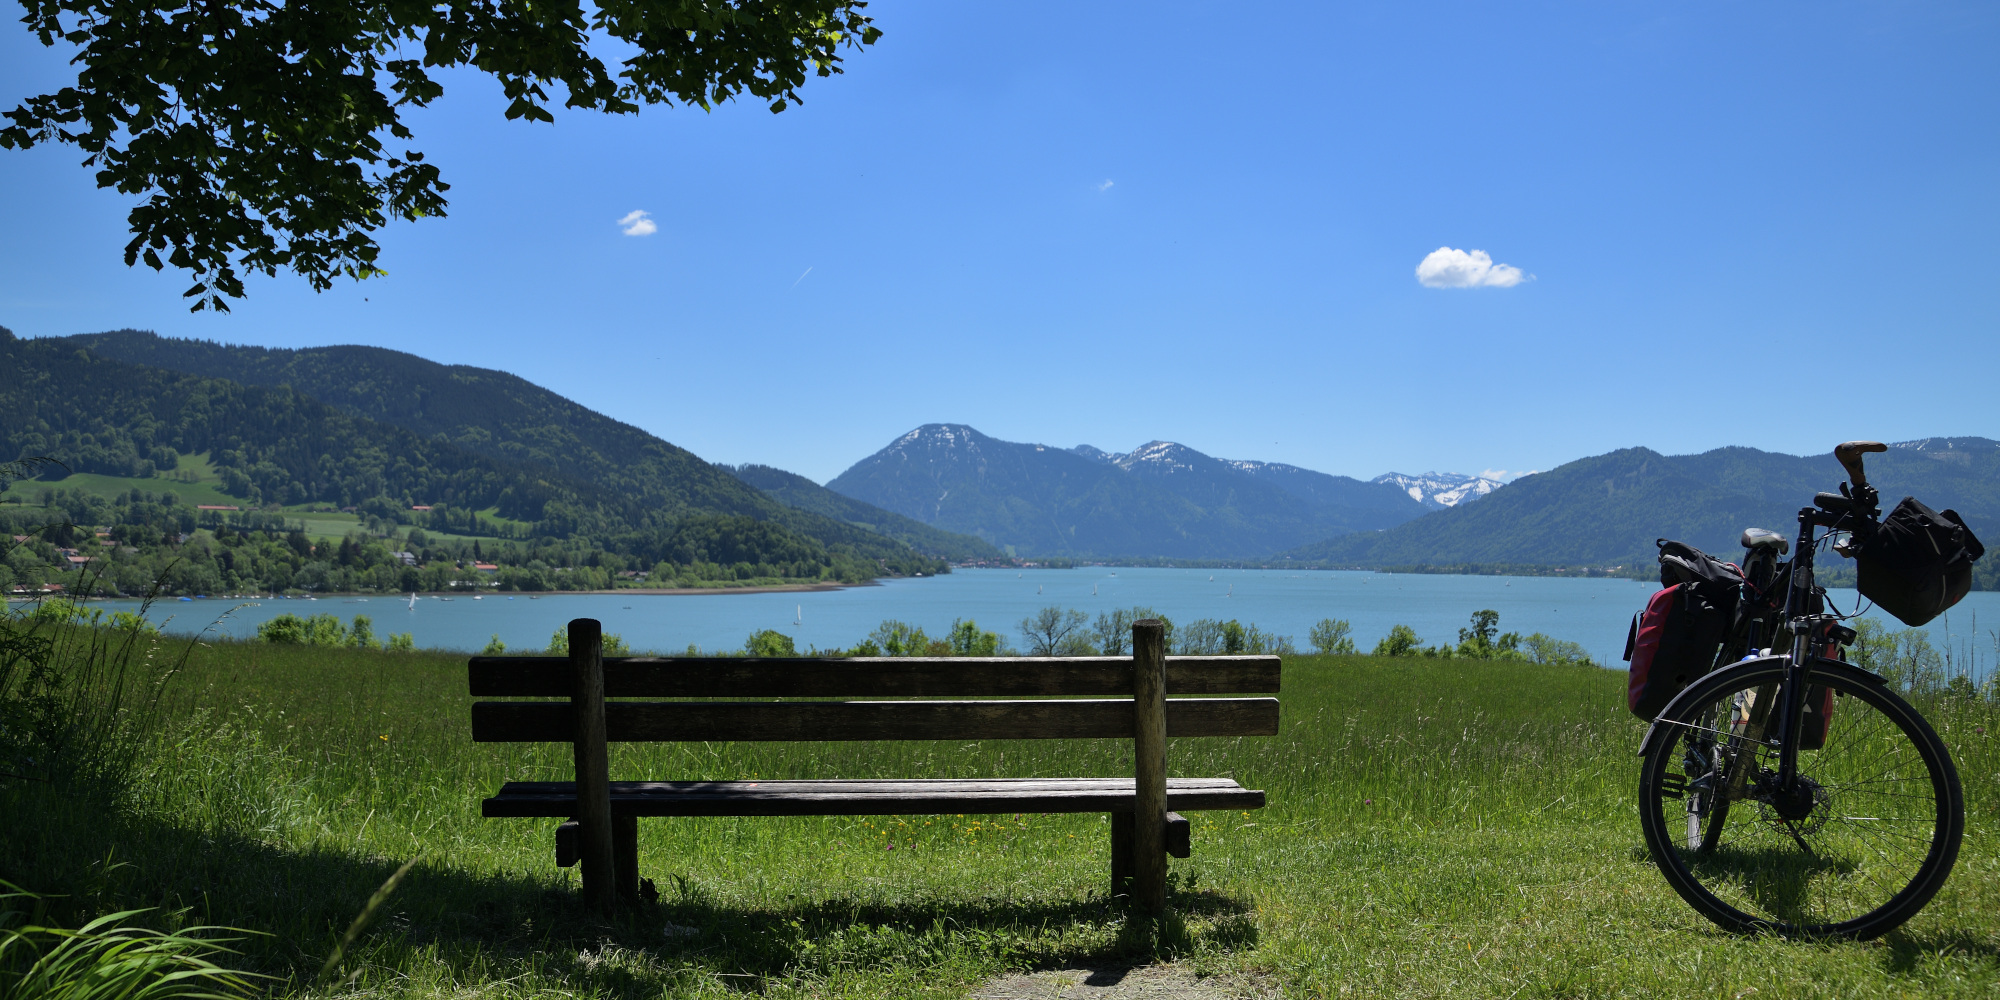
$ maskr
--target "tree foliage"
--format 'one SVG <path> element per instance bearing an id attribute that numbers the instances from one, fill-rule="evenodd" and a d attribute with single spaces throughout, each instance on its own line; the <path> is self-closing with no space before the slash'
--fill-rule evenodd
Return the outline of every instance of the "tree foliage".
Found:
<path id="1" fill-rule="evenodd" d="M 765 629 L 749 634 L 743 647 L 747 655 L 754 657 L 792 657 L 798 654 L 792 637 L 774 629 Z"/>
<path id="2" fill-rule="evenodd" d="M 194 309 L 219 308 L 244 293 L 243 272 L 293 271 L 322 291 L 341 275 L 359 279 L 380 274 L 374 232 L 392 220 L 445 215 L 448 183 L 418 149 L 402 116 L 443 96 L 442 74 L 465 65 L 495 76 L 508 100 L 505 117 L 552 123 L 554 101 L 574 109 L 633 114 L 646 104 L 686 103 L 707 109 L 745 93 L 782 112 L 809 76 L 840 73 L 843 49 L 872 44 L 880 35 L 858 0 L 602 0 L 587 8 L 576 0 L 360 0 L 346 4 L 286 0 L 24 0 L 24 22 L 44 45 L 75 47 L 79 69 L 74 85 L 33 97 L 7 113 L 0 146 L 22 149 L 53 142 L 77 146 L 100 186 L 144 197 L 131 211 L 125 262 L 189 272 Z M 606 45 L 630 52 L 613 70 L 596 52 Z"/>
<path id="3" fill-rule="evenodd" d="M 1028 655 L 1036 656 L 1060 656 L 1089 655 L 1093 652 L 1083 631 L 1090 620 L 1084 612 L 1050 605 L 1022 619 L 1018 624 L 1018 628 L 1026 643 Z"/>
<path id="4" fill-rule="evenodd" d="M 1350 655 L 1356 652 L 1356 645 L 1352 637 L 1352 624 L 1344 619 L 1325 618 L 1314 624 L 1308 632 L 1308 638 L 1317 652 L 1323 655 Z"/>

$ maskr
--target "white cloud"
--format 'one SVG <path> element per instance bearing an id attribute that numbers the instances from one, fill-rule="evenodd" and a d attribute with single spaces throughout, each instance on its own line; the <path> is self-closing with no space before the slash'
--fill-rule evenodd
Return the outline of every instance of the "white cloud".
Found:
<path id="1" fill-rule="evenodd" d="M 650 213 L 643 210 L 634 210 L 623 217 L 617 222 L 626 236 L 647 236 L 658 232 L 658 225 L 649 217 Z"/>
<path id="2" fill-rule="evenodd" d="M 1505 470 L 1488 469 L 1478 473 L 1479 477 L 1499 481 L 1503 483 L 1510 483 L 1518 479 L 1537 474 L 1538 470 L 1532 470 L 1524 472 L 1512 472 Z"/>
<path id="3" fill-rule="evenodd" d="M 1435 288 L 1513 287 L 1530 278 L 1519 268 L 1505 264 L 1495 264 L 1487 252 L 1480 250 L 1465 251 L 1442 246 L 1426 256 L 1415 269 L 1420 284 Z"/>
<path id="4" fill-rule="evenodd" d="M 1095 189 L 1100 192 L 1106 191 L 1114 186 L 1114 181 L 1107 178 L 1100 183 L 1095 185 Z"/>

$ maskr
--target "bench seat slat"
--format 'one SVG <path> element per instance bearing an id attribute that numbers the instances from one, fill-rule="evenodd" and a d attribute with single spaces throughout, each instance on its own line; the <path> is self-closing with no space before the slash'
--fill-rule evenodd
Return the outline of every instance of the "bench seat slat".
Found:
<path id="1" fill-rule="evenodd" d="M 1131 695 L 1132 669 L 1130 657 L 1053 658 L 1049 657 L 724 658 L 712 657 L 606 657 L 603 665 L 607 697 L 695 698 L 826 697 L 999 697 Z M 1170 695 L 1277 693 L 1280 689 L 1280 658 L 1266 655 L 1167 657 L 1167 690 Z M 571 679 L 566 657 L 478 657 L 469 660 L 469 693 L 478 697 L 570 697 Z"/>
<path id="2" fill-rule="evenodd" d="M 800 741 L 1133 738 L 1134 708 L 1130 699 L 1015 701 L 765 702 L 610 702 L 604 706 L 608 738 L 612 742 L 690 741 Z M 1197 737 L 1276 735 L 1280 708 L 1275 698 L 1197 698 L 1166 701 L 1168 736 Z M 573 710 L 567 702 L 478 702 L 471 707 L 475 742 L 570 742 L 573 738 Z"/>
<path id="3" fill-rule="evenodd" d="M 894 780 L 642 781 L 610 783 L 613 814 L 640 817 L 980 814 L 1020 812 L 1130 812 L 1134 803 L 1134 781 L 1129 778 L 1085 778 L 1077 779 L 912 779 Z M 509 782 L 494 796 L 482 801 L 482 815 L 491 818 L 565 818 L 574 814 L 576 800 L 573 782 Z M 1265 794 L 1224 778 L 1182 778 L 1167 780 L 1168 807 L 1173 810 L 1254 809 L 1265 805 Z"/>

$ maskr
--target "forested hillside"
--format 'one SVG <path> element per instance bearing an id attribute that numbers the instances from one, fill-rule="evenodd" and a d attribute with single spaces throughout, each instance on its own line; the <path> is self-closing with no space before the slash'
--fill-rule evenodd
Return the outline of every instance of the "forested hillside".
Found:
<path id="1" fill-rule="evenodd" d="M 1646 448 L 1631 448 L 1576 461 L 1508 484 L 1475 503 L 1439 511 L 1389 530 L 1338 537 L 1286 553 L 1293 560 L 1325 565 L 1384 566 L 1491 564 L 1558 566 L 1653 566 L 1656 538 L 1675 538 L 1733 559 L 1741 530 L 1752 525 L 1794 534 L 1796 511 L 1818 491 L 1832 491 L 1846 475 L 1830 454 L 1802 457 L 1731 446 L 1695 455 L 1665 456 Z M 2000 443 L 1981 438 L 1935 438 L 1895 445 L 1886 453 L 1866 457 L 1870 481 L 1882 492 L 1885 508 L 1910 494 L 1937 508 L 1955 508 L 1989 545 L 2000 541 Z M 2000 558 L 1989 556 L 1985 562 L 2000 566 Z"/>
<path id="2" fill-rule="evenodd" d="M 399 351 L 354 345 L 288 350 L 228 345 L 207 341 L 163 338 L 149 332 L 126 330 L 61 338 L 105 357 L 259 386 L 288 386 L 339 411 L 449 442 L 460 450 L 592 487 L 657 522 L 697 514 L 741 516 L 778 524 L 825 545 L 852 547 L 873 557 L 892 558 L 905 546 L 854 523 L 861 520 L 775 501 L 730 472 L 643 430 L 615 420 L 514 375 L 470 366 L 441 364 Z M 924 549 L 924 555 L 946 556 L 944 549 Z"/>
<path id="3" fill-rule="evenodd" d="M 182 455 L 205 454 L 219 476 L 221 488 L 247 506 L 279 514 L 315 506 L 355 508 L 381 519 L 466 534 L 501 535 L 527 543 L 552 543 L 615 555 L 638 568 L 666 562 L 734 576 L 859 580 L 887 573 L 938 572 L 944 565 L 902 543 L 834 518 L 782 506 L 701 460 L 687 456 L 703 473 L 675 504 L 576 478 L 537 462 L 482 453 L 454 441 L 343 412 L 287 385 L 259 386 L 106 359 L 72 341 L 19 339 L 0 331 L 0 457 L 49 456 L 66 467 L 45 470 L 50 479 L 78 471 L 144 479 L 177 466 Z"/>

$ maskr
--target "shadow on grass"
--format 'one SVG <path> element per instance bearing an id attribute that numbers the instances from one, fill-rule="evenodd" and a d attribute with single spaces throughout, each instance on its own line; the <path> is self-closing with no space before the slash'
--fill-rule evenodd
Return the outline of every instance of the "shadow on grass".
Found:
<path id="1" fill-rule="evenodd" d="M 1991 968 L 2000 968 L 2000 948 L 1989 935 L 1960 930 L 1947 930 L 1913 933 L 1904 928 L 1900 928 L 1883 937 L 1882 942 L 1887 948 L 1883 968 L 1892 974 L 1905 975 L 1916 973 L 1925 958 L 1964 956 Z"/>
<path id="2" fill-rule="evenodd" d="M 717 902 L 692 882 L 667 880 L 665 898 L 604 922 L 586 913 L 562 871 L 551 866 L 546 876 L 472 873 L 432 856 L 410 871 L 342 968 L 462 982 L 518 978 L 575 986 L 581 980 L 603 995 L 657 997 L 674 979 L 716 977 L 734 988 L 759 989 L 770 980 L 839 975 L 858 969 L 921 969 L 962 962 L 1029 968 L 1140 961 L 1254 946 L 1258 935 L 1247 902 L 1212 891 L 1177 885 L 1169 916 L 1135 919 L 1123 899 L 1025 900 L 939 894 L 891 903 L 835 898 L 765 909 Z M 236 832 L 190 829 L 146 819 L 111 805 L 114 795 L 39 785 L 0 789 L 0 813 L 28 819 L 0 825 L 0 875 L 55 899 L 55 916 L 71 925 L 115 908 L 160 907 L 158 922 L 223 925 L 254 932 L 239 944 L 243 966 L 306 987 L 367 899 L 405 858 L 287 849 Z"/>
<path id="3" fill-rule="evenodd" d="M 1774 918 L 1795 923 L 1819 923 L 1829 918 L 1811 909 L 1815 880 L 1852 875 L 1857 868 L 1848 860 L 1814 858 L 1788 848 L 1763 846 L 1747 847 L 1727 844 L 1710 853 L 1691 853 L 1683 856 L 1691 872 L 1720 896 L 1738 906 L 1747 903 Z M 1731 901 L 1731 895 L 1742 897 Z"/>

